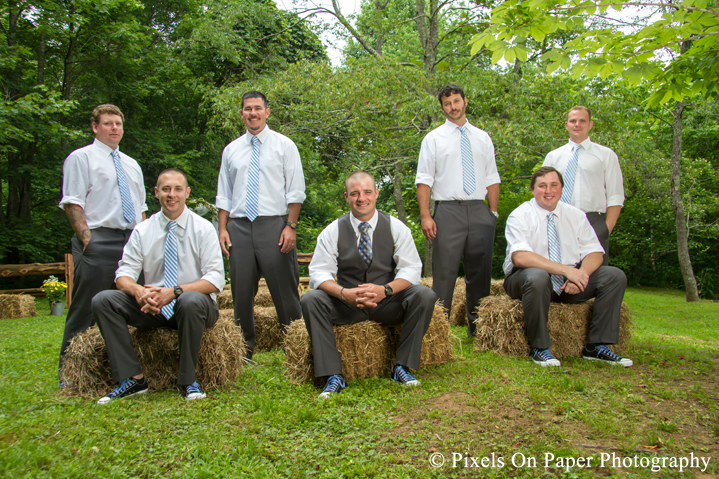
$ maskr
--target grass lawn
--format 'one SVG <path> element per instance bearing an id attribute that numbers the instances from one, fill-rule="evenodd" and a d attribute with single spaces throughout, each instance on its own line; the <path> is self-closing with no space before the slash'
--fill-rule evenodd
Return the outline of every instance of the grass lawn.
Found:
<path id="1" fill-rule="evenodd" d="M 652 289 L 629 289 L 625 299 L 635 315 L 634 335 L 626 355 L 635 361 L 633 369 L 613 368 L 578 358 L 564 361 L 561 368 L 543 369 L 524 358 L 511 358 L 474 351 L 462 328 L 454 328 L 458 360 L 419 371 L 422 388 L 405 390 L 386 379 L 355 380 L 341 395 L 323 403 L 315 400 L 319 391 L 308 385 L 296 385 L 285 382 L 282 350 L 254 355 L 259 364 L 248 367 L 235 385 L 209 392 L 207 400 L 186 402 L 176 392 L 164 391 L 100 406 L 92 400 L 64 398 L 57 392 L 56 363 L 65 317 L 47 317 L 47 308 L 36 318 L 0 321 L 0 475 L 4 477 L 258 477 L 374 477 L 411 478 L 500 477 L 719 477 L 719 302 L 686 303 L 682 292 Z"/>

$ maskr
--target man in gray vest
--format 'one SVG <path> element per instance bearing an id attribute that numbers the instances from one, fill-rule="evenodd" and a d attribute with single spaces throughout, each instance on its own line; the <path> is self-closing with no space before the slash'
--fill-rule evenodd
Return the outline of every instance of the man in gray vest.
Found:
<path id="1" fill-rule="evenodd" d="M 392 371 L 392 380 L 407 386 L 418 386 L 419 382 L 408 369 L 419 369 L 422 340 L 429 326 L 436 298 L 432 290 L 420 284 L 422 265 L 409 228 L 397 219 L 376 209 L 376 202 L 379 192 L 373 177 L 365 171 L 356 171 L 347 178 L 345 196 L 351 211 L 333 222 L 318 236 L 313 258 L 309 267 L 311 291 L 303 296 L 301 302 L 303 315 L 312 343 L 316 377 L 327 377 L 326 387 L 319 397 L 323 399 L 340 392 L 347 386 L 342 373 L 341 357 L 336 347 L 333 324 L 350 324 L 370 320 L 389 325 L 403 325 L 395 365 Z"/>

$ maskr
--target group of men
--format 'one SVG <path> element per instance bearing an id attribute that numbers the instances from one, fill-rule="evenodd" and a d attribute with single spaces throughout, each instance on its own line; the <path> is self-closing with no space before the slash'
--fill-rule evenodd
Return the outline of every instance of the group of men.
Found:
<path id="1" fill-rule="evenodd" d="M 327 378 L 320 398 L 330 397 L 346 387 L 332 326 L 369 320 L 403 326 L 391 379 L 408 387 L 420 384 L 411 371 L 419 368 L 422 342 L 437 298 L 450 310 L 455 282 L 461 262 L 466 276 L 468 335 L 474 335 L 475 308 L 490 289 L 493 244 L 498 213 L 500 179 L 489 134 L 466 121 L 467 99 L 459 85 L 447 85 L 437 95 L 447 122 L 426 135 L 421 147 L 416 180 L 422 230 L 433 246 L 433 289 L 420 285 L 422 265 L 410 231 L 401 221 L 375 208 L 379 193 L 373 176 L 358 170 L 346 179 L 344 196 L 351 210 L 321 231 L 310 266 L 310 291 L 299 300 L 296 231 L 306 188 L 299 153 L 293 141 L 266 126 L 270 111 L 265 95 L 250 91 L 242 96 L 241 116 L 248 131 L 224 148 L 217 189 L 218 229 L 185 206 L 190 190 L 185 173 L 172 167 L 159 174 L 154 191 L 162 210 L 148 218 L 142 171 L 136 161 L 118 150 L 125 120 L 115 105 L 99 105 L 90 116 L 95 142 L 72 152 L 65 161 L 61 204 L 75 232 L 72 242 L 75 277 L 60 356 L 60 366 L 71 338 L 97 323 L 105 341 L 116 387 L 99 404 L 149 391 L 127 327 L 177 329 L 180 348 L 179 387 L 186 400 L 206 397 L 194 374 L 203 332 L 218 320 L 216 295 L 226 285 L 222 254 L 229 258 L 234 315 L 248 346 L 248 361 L 255 346 L 254 301 L 261 275 L 265 278 L 282 328 L 303 317 L 312 341 L 316 377 Z M 593 123 L 588 108 L 574 107 L 566 114 L 570 143 L 550 153 L 530 181 L 534 199 L 521 205 L 507 219 L 506 291 L 523 302 L 533 361 L 543 366 L 560 366 L 551 353 L 547 319 L 550 301 L 575 302 L 597 297 L 584 357 L 630 367 L 632 361 L 614 354 L 608 346 L 618 341 L 619 312 L 627 279 L 620 270 L 606 265 L 609 237 L 623 204 L 622 176 L 615 153 L 588 140 Z"/>

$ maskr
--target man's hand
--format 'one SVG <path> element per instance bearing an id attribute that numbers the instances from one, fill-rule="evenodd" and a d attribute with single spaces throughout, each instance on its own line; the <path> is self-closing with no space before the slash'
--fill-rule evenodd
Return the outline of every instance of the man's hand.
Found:
<path id="1" fill-rule="evenodd" d="M 174 288 L 164 288 L 151 285 L 145 285 L 144 293 L 138 301 L 141 306 L 142 311 L 149 314 L 160 314 L 162 307 L 168 304 L 175 299 Z"/>
<path id="2" fill-rule="evenodd" d="M 226 257 L 230 256 L 229 248 L 233 247 L 230 240 L 230 235 L 226 229 L 220 229 L 219 232 L 219 239 L 221 248 L 223 253 Z"/>
<path id="3" fill-rule="evenodd" d="M 581 292 L 579 288 L 573 283 L 572 283 L 568 281 L 563 285 L 562 289 L 565 293 L 575 295 L 573 294 L 578 294 Z"/>
<path id="4" fill-rule="evenodd" d="M 289 253 L 295 247 L 296 239 L 296 231 L 287 225 L 282 231 L 278 245 L 281 247 L 281 252 L 285 254 Z"/>
<path id="5" fill-rule="evenodd" d="M 378 304 L 386 297 L 384 287 L 380 285 L 372 284 L 362 284 L 356 289 L 358 290 L 357 297 L 357 307 L 364 309 L 377 307 Z"/>
<path id="6" fill-rule="evenodd" d="M 422 217 L 421 221 L 421 225 L 422 231 L 426 238 L 431 240 L 436 237 L 437 229 L 435 222 L 431 216 Z"/>
<path id="7" fill-rule="evenodd" d="M 567 267 L 567 271 L 564 275 L 568 282 L 573 284 L 577 287 L 580 292 L 584 291 L 587 285 L 589 280 L 589 276 L 584 271 L 575 268 Z M 572 294 L 578 294 L 576 293 L 569 293 Z M 566 292 L 566 285 L 565 290 Z"/>

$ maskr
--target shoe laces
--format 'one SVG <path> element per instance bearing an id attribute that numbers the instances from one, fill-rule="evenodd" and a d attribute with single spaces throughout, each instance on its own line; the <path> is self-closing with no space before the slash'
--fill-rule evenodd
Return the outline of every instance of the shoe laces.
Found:
<path id="1" fill-rule="evenodd" d="M 613 361 L 621 361 L 623 358 L 612 351 L 608 346 L 604 345 L 601 345 L 596 347 L 597 350 L 599 354 L 603 354 L 605 355 Z"/>
<path id="2" fill-rule="evenodd" d="M 193 382 L 193 383 L 187 386 L 186 389 L 187 394 L 196 393 L 202 393 L 201 388 L 199 383 L 197 382 Z"/>
<path id="3" fill-rule="evenodd" d="M 112 398 L 122 395 L 126 391 L 136 383 L 136 380 L 131 378 L 127 378 L 129 379 L 122 380 L 117 388 L 111 392 L 108 396 Z"/>
<path id="4" fill-rule="evenodd" d="M 537 359 L 541 361 L 547 361 L 549 360 L 556 359 L 553 355 L 549 349 L 539 350 L 541 349 L 536 349 L 534 355 L 533 355 L 535 359 Z"/>
<path id="5" fill-rule="evenodd" d="M 338 392 L 342 390 L 346 386 L 346 382 L 345 382 L 343 377 L 339 375 L 334 375 L 327 379 L 327 383 L 323 391 L 324 392 Z"/>
<path id="6" fill-rule="evenodd" d="M 416 381 L 416 379 L 406 367 L 399 365 L 395 369 L 395 379 L 399 380 L 405 383 L 412 381 Z"/>

